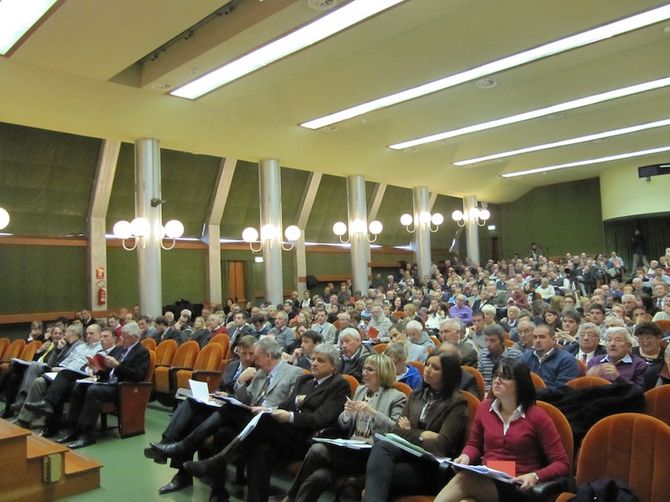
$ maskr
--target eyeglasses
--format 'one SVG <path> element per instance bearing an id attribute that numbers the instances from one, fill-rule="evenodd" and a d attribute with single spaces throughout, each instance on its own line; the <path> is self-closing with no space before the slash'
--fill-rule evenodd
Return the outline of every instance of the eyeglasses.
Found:
<path id="1" fill-rule="evenodd" d="M 363 369 L 363 371 L 375 373 L 373 372 L 376 372 L 376 369 L 370 366 L 364 366 Z"/>

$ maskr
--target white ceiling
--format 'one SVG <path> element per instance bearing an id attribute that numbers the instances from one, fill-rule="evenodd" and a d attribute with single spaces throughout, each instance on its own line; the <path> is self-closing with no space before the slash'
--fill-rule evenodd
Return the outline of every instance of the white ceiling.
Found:
<path id="1" fill-rule="evenodd" d="M 453 166 L 452 161 L 670 117 L 670 89 L 658 90 L 544 118 L 455 138 L 407 152 L 389 150 L 387 145 L 670 75 L 670 21 L 491 76 L 498 84 L 487 91 L 469 83 L 338 124 L 332 131 L 313 131 L 298 127 L 298 123 L 412 86 L 455 73 L 661 4 L 650 0 L 411 0 L 301 52 L 273 64 L 194 101 L 171 97 L 166 90 L 184 83 L 321 14 L 309 8 L 306 0 L 174 1 L 162 0 L 65 0 L 8 58 L 0 58 L 1 121 L 92 136 L 132 141 L 140 137 L 156 137 L 167 148 L 254 161 L 267 157 L 279 158 L 284 166 L 339 175 L 362 173 L 370 180 L 408 187 L 426 185 L 433 191 L 454 196 L 475 195 L 486 202 L 512 201 L 534 186 L 598 176 L 610 163 L 512 179 L 501 179 L 500 173 L 670 145 L 670 127 L 514 157 L 467 168 Z M 154 61 L 135 63 L 227 3 L 233 12 L 196 31 L 188 40 L 178 40 Z M 668 160 L 668 154 L 616 162 L 635 166 Z"/>

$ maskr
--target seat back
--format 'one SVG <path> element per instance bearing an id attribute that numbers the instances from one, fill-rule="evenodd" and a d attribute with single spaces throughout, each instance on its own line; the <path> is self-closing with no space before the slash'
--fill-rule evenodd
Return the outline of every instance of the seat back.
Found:
<path id="1" fill-rule="evenodd" d="M 670 333 L 670 320 L 658 320 L 653 322 L 660 328 L 664 335 L 666 335 L 669 331 Z"/>
<path id="2" fill-rule="evenodd" d="M 19 357 L 21 359 L 25 361 L 32 361 L 38 349 L 42 346 L 42 342 L 35 340 L 25 345 Z"/>
<path id="3" fill-rule="evenodd" d="M 479 400 L 483 400 L 485 396 L 485 381 L 483 375 L 475 368 L 468 366 L 461 366 L 461 369 L 467 372 L 473 376 L 477 382 L 477 386 L 479 395 L 477 396 Z"/>
<path id="4" fill-rule="evenodd" d="M 546 389 L 546 385 L 543 379 L 536 373 L 532 372 L 530 373 L 533 384 L 536 390 Z"/>
<path id="5" fill-rule="evenodd" d="M 140 342 L 142 346 L 144 346 L 147 350 L 151 350 L 155 351 L 157 348 L 157 344 L 154 338 L 145 338 Z"/>
<path id="6" fill-rule="evenodd" d="M 573 390 L 579 389 L 590 388 L 604 385 L 608 385 L 611 383 L 609 381 L 603 378 L 596 376 L 587 375 L 571 379 L 565 384 Z"/>
<path id="7" fill-rule="evenodd" d="M 441 341 L 434 335 L 430 335 L 430 337 L 429 337 L 434 344 L 436 348 L 439 348 L 441 344 Z"/>
<path id="8" fill-rule="evenodd" d="M 143 381 L 148 382 L 152 381 L 157 359 L 156 352 L 153 350 L 148 349 L 150 359 L 148 369 L 147 367 L 147 372 Z"/>
<path id="9" fill-rule="evenodd" d="M 387 347 L 388 347 L 388 343 L 380 343 L 373 346 L 373 350 L 378 354 L 383 354 Z"/>
<path id="10" fill-rule="evenodd" d="M 641 500 L 651 502 L 667 502 L 670 489 L 670 427 L 660 420 L 643 414 L 631 413 L 622 413 L 607 417 L 599 421 L 589 430 L 584 438 L 578 457 L 576 478 L 579 485 L 605 477 L 620 480 L 629 486 Z"/>
<path id="11" fill-rule="evenodd" d="M 467 404 L 468 422 L 467 432 L 468 437 L 471 426 L 474 421 L 477 409 L 481 402 L 478 398 L 469 392 L 465 391 L 460 392 L 466 400 Z"/>
<path id="12" fill-rule="evenodd" d="M 6 348 L 4 352 L 2 357 L 2 361 L 8 361 L 12 358 L 18 358 L 23 350 L 26 344 L 23 339 L 18 339 L 11 342 Z"/>
<path id="13" fill-rule="evenodd" d="M 645 392 L 646 409 L 645 412 L 649 415 L 659 419 L 670 426 L 670 385 L 662 385 L 662 386 L 651 389 Z"/>
<path id="14" fill-rule="evenodd" d="M 186 368 L 191 369 L 193 368 L 197 357 L 200 351 L 200 348 L 197 342 L 192 340 L 185 342 L 178 347 L 175 353 L 170 366 L 174 368 Z"/>
<path id="15" fill-rule="evenodd" d="M 2 359 L 3 354 L 10 342 L 10 339 L 6 337 L 2 337 L 4 338 L 0 338 L 0 359 Z"/>
<path id="16" fill-rule="evenodd" d="M 412 392 L 412 388 L 408 385 L 402 382 L 396 382 L 393 384 L 393 388 L 394 388 L 405 394 L 405 395 L 409 397 L 409 396 Z"/>
<path id="17" fill-rule="evenodd" d="M 208 343 L 203 349 L 199 351 L 192 370 L 218 371 L 220 367 L 223 356 L 223 347 L 218 343 Z"/>
<path id="18" fill-rule="evenodd" d="M 419 372 L 422 378 L 424 373 L 425 365 L 423 362 L 417 361 L 409 361 L 408 360 L 407 365 L 414 366 Z"/>
<path id="19" fill-rule="evenodd" d="M 175 353 L 177 349 L 177 342 L 174 340 L 165 340 L 157 345 L 156 350 L 156 366 L 170 366 L 174 357 Z"/>
<path id="20" fill-rule="evenodd" d="M 341 375 L 348 383 L 350 387 L 350 397 L 353 397 L 356 390 L 359 384 L 358 380 L 354 377 L 350 375 L 346 374 L 341 374 Z"/>
<path id="21" fill-rule="evenodd" d="M 228 334 L 224 333 L 219 333 L 213 337 L 209 340 L 208 344 L 219 344 L 222 348 L 222 359 L 227 355 L 230 344 L 230 338 Z"/>
<path id="22" fill-rule="evenodd" d="M 556 407 L 546 402 L 538 401 L 535 403 L 546 412 L 553 421 L 560 436 L 562 443 L 570 462 L 570 471 L 571 473 L 574 459 L 574 443 L 572 431 L 570 424 L 564 414 Z"/>

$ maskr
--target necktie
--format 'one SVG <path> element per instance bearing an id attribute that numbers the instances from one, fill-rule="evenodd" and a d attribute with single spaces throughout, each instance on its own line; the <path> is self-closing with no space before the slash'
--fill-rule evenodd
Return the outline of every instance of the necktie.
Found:
<path id="1" fill-rule="evenodd" d="M 254 405 L 259 406 L 264 400 L 268 390 L 271 380 L 271 379 L 270 375 L 267 375 L 258 395 L 254 402 Z"/>
<path id="2" fill-rule="evenodd" d="M 582 361 L 586 363 L 587 359 L 587 354 L 584 354 L 583 352 L 582 357 Z"/>

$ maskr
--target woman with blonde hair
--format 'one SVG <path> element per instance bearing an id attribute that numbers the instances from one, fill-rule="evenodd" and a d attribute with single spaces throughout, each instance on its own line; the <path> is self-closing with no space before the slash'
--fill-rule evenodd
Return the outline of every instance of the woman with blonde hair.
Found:
<path id="1" fill-rule="evenodd" d="M 407 403 L 407 396 L 393 387 L 396 381 L 395 368 L 388 356 L 380 354 L 374 354 L 366 358 L 363 370 L 363 385 L 358 387 L 352 399 L 346 402 L 345 407 L 338 420 L 339 427 L 344 430 L 350 439 L 363 441 L 371 444 L 375 433 L 385 433 L 391 431 Z M 332 480 L 338 475 L 362 475 L 365 470 L 370 449 L 350 449 L 325 443 L 316 442 L 310 449 L 284 501 L 317 501 L 322 493 L 332 484 Z"/>

